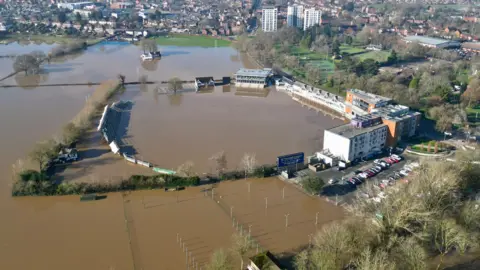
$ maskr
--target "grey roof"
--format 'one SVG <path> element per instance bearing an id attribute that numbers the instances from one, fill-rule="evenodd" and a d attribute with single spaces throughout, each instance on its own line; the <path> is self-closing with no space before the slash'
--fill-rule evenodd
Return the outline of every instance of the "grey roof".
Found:
<path id="1" fill-rule="evenodd" d="M 469 49 L 480 50 L 480 42 L 464 42 L 466 43 L 462 43 L 462 47 L 465 48 Z"/>
<path id="2" fill-rule="evenodd" d="M 376 104 L 383 101 L 386 102 L 388 102 L 392 100 L 392 99 L 385 97 L 366 92 L 358 89 L 351 89 L 346 92 L 350 92 L 352 93 L 356 96 L 367 102 L 371 104 Z"/>
<path id="3" fill-rule="evenodd" d="M 420 115 L 420 113 L 418 112 L 412 111 L 411 112 L 407 106 L 399 105 L 386 105 L 388 106 L 373 109 L 372 114 L 372 115 L 376 115 L 380 116 L 384 119 L 395 122 Z"/>
<path id="4" fill-rule="evenodd" d="M 272 72 L 272 70 L 270 69 L 264 68 L 266 69 L 251 69 L 241 68 L 234 74 L 237 76 L 252 76 L 261 77 L 265 77 L 269 76 Z"/>
<path id="5" fill-rule="evenodd" d="M 350 124 L 346 124 L 327 130 L 329 131 L 336 134 L 344 137 L 350 139 L 362 134 L 367 133 L 374 130 L 382 128 L 387 126 L 385 124 L 381 124 L 369 127 L 363 128 L 359 128 L 355 127 Z"/>
<path id="6" fill-rule="evenodd" d="M 429 37 L 425 36 L 408 36 L 404 38 L 406 39 L 405 40 L 413 42 L 417 42 L 425 44 L 434 45 L 436 46 L 447 43 L 457 43 L 459 42 L 444 39 L 438 38 Z"/>

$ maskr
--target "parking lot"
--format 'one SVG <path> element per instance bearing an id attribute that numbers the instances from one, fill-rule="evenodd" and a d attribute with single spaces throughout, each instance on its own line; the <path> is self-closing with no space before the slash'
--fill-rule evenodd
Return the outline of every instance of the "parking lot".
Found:
<path id="1" fill-rule="evenodd" d="M 325 186 L 322 191 L 321 195 L 326 196 L 329 200 L 339 204 L 350 203 L 355 198 L 358 188 L 362 186 L 367 182 L 373 183 L 380 187 L 381 185 L 383 187 L 388 185 L 388 178 L 392 179 L 389 184 L 394 184 L 393 182 L 403 178 L 399 173 L 404 167 L 408 163 L 416 162 L 418 160 L 414 157 L 402 155 L 401 154 L 402 160 L 387 167 L 382 169 L 379 173 L 366 179 L 361 179 L 363 183 L 358 183 L 354 184 L 348 183 L 348 180 L 358 175 L 358 174 L 378 165 L 374 164 L 374 160 L 364 161 L 360 163 L 341 171 L 336 170 L 336 168 L 332 168 L 316 173 L 325 182 Z M 329 179 L 336 179 L 339 181 L 329 185 Z M 377 158 L 383 160 L 388 157 Z"/>

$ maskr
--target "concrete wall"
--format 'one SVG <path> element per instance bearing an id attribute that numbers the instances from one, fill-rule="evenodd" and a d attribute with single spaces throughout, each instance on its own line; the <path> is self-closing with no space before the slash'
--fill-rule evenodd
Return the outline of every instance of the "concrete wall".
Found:
<path id="1" fill-rule="evenodd" d="M 251 88 L 262 89 L 266 86 L 264 84 L 260 84 L 246 83 L 237 83 L 236 81 L 235 85 L 236 87 L 243 88 Z"/>
<path id="2" fill-rule="evenodd" d="M 330 153 L 337 157 L 338 157 L 343 160 L 350 160 L 350 146 L 351 142 L 349 139 L 329 131 L 330 130 L 325 130 L 324 133 L 324 138 L 323 149 L 328 149 Z"/>

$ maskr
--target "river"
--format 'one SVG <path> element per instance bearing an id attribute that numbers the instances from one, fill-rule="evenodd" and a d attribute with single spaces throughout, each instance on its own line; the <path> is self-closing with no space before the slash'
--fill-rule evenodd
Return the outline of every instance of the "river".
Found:
<path id="1" fill-rule="evenodd" d="M 160 47 L 163 57 L 160 61 L 144 63 L 139 59 L 140 48 L 125 43 L 107 42 L 88 48 L 85 52 L 57 59 L 45 65 L 42 75 L 26 77 L 20 74 L 7 79 L 1 84 L 19 84 L 14 88 L 0 88 L 0 146 L 3 152 L 0 158 L 0 169 L 4 176 L 0 186 L 0 212 L 3 216 L 1 226 L 0 269 L 185 269 L 181 249 L 175 249 L 175 233 L 187 235 L 191 245 L 200 243 L 197 259 L 205 263 L 213 250 L 220 247 L 228 247 L 232 229 L 229 217 L 213 201 L 204 199 L 200 186 L 180 193 L 184 203 L 175 203 L 171 194 L 160 191 L 135 192 L 127 195 L 109 193 L 107 199 L 80 204 L 78 196 L 11 198 L 10 191 L 12 164 L 22 165 L 16 161 L 25 157 L 37 141 L 48 139 L 59 131 L 83 106 L 86 98 L 94 91 L 94 87 L 83 86 L 41 87 L 42 84 L 100 82 L 124 74 L 128 82 L 146 74 L 149 80 L 167 80 L 173 76 L 190 81 L 197 76 L 229 76 L 241 67 L 252 67 L 247 60 L 231 48 L 216 48 Z M 266 97 L 248 97 L 236 94 L 235 89 L 216 88 L 214 92 L 203 94 L 187 93 L 174 95 L 155 95 L 151 87 L 146 89 L 131 86 L 118 98 L 134 101 L 127 134 L 141 156 L 167 168 L 174 168 L 186 160 L 192 160 L 198 173 L 210 171 L 208 157 L 216 151 L 226 150 L 229 168 L 236 168 L 244 152 L 255 152 L 260 163 L 273 163 L 277 155 L 301 151 L 310 153 L 321 148 L 323 129 L 337 125 L 338 121 L 301 107 L 284 94 L 271 90 Z M 322 201 L 309 199 L 297 191 L 293 190 L 300 201 L 284 211 L 298 212 L 294 219 L 300 231 L 306 230 L 303 224 L 312 219 L 312 213 L 320 211 L 325 214 L 324 223 L 342 217 L 341 210 Z M 142 170 L 125 164 L 120 160 L 101 163 L 91 159 L 77 165 L 78 173 L 71 178 L 102 180 Z M 12 44 L 0 47 L 15 55 L 36 50 L 48 51 L 51 47 L 44 45 L 28 45 Z M 276 251 L 289 250 L 306 241 L 306 234 L 302 241 L 290 243 L 286 240 L 279 240 L 279 244 L 263 243 Z M 11 73 L 13 60 L 2 58 L 0 62 L 0 77 Z M 281 186 L 276 179 L 266 179 L 258 184 L 274 193 Z M 222 190 L 227 194 L 236 189 L 234 184 L 224 183 Z M 112 158 L 109 153 L 102 153 L 99 158 Z M 298 236 L 293 232 L 277 238 Z M 233 198 L 225 203 L 238 203 L 238 198 Z M 268 232 L 266 222 L 261 229 Z M 310 226 L 307 231 L 315 230 Z"/>

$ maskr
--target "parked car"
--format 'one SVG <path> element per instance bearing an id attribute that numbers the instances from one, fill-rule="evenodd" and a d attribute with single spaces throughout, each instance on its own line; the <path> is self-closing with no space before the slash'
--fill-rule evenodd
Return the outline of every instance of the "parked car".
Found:
<path id="1" fill-rule="evenodd" d="M 339 182 L 339 179 L 333 178 L 329 180 L 328 183 L 330 184 L 334 184 Z"/>
<path id="2" fill-rule="evenodd" d="M 391 165 L 391 164 L 395 163 L 392 159 L 388 158 L 385 158 L 384 161 L 389 164 Z"/>
<path id="3" fill-rule="evenodd" d="M 357 175 L 357 176 L 363 179 L 364 179 L 368 178 L 368 174 L 363 172 Z"/>
<path id="4" fill-rule="evenodd" d="M 400 160 L 404 159 L 400 156 L 395 154 L 392 154 L 394 155 L 390 155 L 393 156 L 395 158 L 399 159 Z"/>

